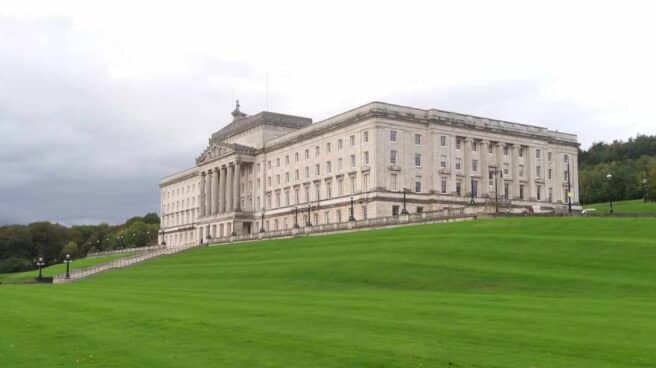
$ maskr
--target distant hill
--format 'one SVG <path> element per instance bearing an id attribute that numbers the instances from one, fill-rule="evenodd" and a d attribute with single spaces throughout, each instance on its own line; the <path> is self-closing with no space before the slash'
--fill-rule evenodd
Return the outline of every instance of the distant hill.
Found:
<path id="1" fill-rule="evenodd" d="M 611 143 L 595 143 L 587 151 L 581 151 L 579 155 L 580 196 L 582 204 L 605 202 L 610 198 L 616 200 L 626 200 L 643 198 L 646 187 L 649 199 L 656 200 L 656 136 L 639 135 L 635 138 L 631 138 L 627 141 L 616 140 Z M 611 180 L 607 179 L 608 174 L 612 175 Z M 647 186 L 642 183 L 646 178 Z"/>

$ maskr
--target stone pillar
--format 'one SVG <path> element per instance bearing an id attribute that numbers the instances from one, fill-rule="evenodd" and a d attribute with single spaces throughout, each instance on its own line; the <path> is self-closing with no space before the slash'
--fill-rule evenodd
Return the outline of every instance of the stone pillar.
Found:
<path id="1" fill-rule="evenodd" d="M 205 192 L 206 174 L 203 172 L 201 173 L 200 188 L 199 204 L 200 210 L 200 216 L 204 216 L 206 215 L 205 210 L 206 212 L 205 201 Z"/>
<path id="2" fill-rule="evenodd" d="M 497 142 L 496 145 L 496 159 L 497 171 L 495 180 L 497 181 L 495 189 L 499 198 L 503 198 L 504 188 L 504 181 L 502 178 L 504 165 L 503 152 L 504 144 Z"/>
<path id="3" fill-rule="evenodd" d="M 219 173 L 214 167 L 212 170 L 212 190 L 211 207 L 211 211 L 212 215 L 213 215 L 217 214 L 218 210 L 218 184 L 220 177 L 219 178 Z"/>
<path id="4" fill-rule="evenodd" d="M 233 187 L 234 197 L 233 203 L 234 211 L 237 212 L 241 211 L 241 190 L 240 186 L 241 182 L 241 163 L 238 161 L 236 161 L 234 167 L 234 183 Z"/>
<path id="5" fill-rule="evenodd" d="M 227 170 L 225 166 L 219 168 L 220 172 L 219 191 L 219 213 L 225 213 L 226 211 L 226 196 L 225 194 L 226 186 Z"/>
<path id="6" fill-rule="evenodd" d="M 449 171 L 448 184 L 447 192 L 456 197 L 456 188 L 457 176 L 455 167 L 456 155 L 456 142 L 457 138 L 455 135 L 450 137 L 450 141 L 448 145 L 448 155 L 447 153 Z"/>
<path id="7" fill-rule="evenodd" d="M 466 198 L 471 198 L 471 189 L 472 161 L 472 154 L 471 156 L 472 148 L 472 140 L 469 138 L 465 138 L 464 140 L 463 153 L 464 151 L 463 160 L 463 170 L 464 176 L 463 189 L 463 193 Z"/>
<path id="8" fill-rule="evenodd" d="M 519 199 L 519 187 L 520 183 L 519 178 L 519 174 L 518 153 L 519 145 L 513 143 L 512 148 L 512 156 L 511 160 L 512 172 L 512 181 L 510 197 L 513 199 Z"/>
<path id="9" fill-rule="evenodd" d="M 206 187 L 206 199 L 205 203 L 206 209 L 206 215 L 208 216 L 212 214 L 212 189 L 213 179 L 214 175 L 212 170 L 209 170 L 207 174 Z"/>
<path id="10" fill-rule="evenodd" d="M 488 157 L 488 146 L 489 142 L 482 140 L 480 146 L 480 166 L 481 180 L 480 184 L 479 195 L 484 198 L 488 197 L 489 189 L 489 171 L 487 159 Z"/>
<path id="11" fill-rule="evenodd" d="M 528 146 L 526 148 L 525 165 L 527 172 L 527 176 L 528 184 L 526 187 L 527 193 L 525 193 L 525 197 L 532 201 L 537 201 L 536 188 L 536 182 L 535 184 L 536 176 L 536 170 L 535 166 L 536 159 L 534 158 L 535 152 L 535 148 Z"/>
<path id="12" fill-rule="evenodd" d="M 226 212 L 232 212 L 233 210 L 233 171 L 234 167 L 233 165 L 229 165 L 226 169 L 227 170 L 226 187 Z"/>

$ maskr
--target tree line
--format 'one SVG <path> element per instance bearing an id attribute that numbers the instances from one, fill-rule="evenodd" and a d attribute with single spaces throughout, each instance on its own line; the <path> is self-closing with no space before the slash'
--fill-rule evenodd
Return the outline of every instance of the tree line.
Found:
<path id="1" fill-rule="evenodd" d="M 149 213 L 144 216 L 137 216 L 129 219 L 122 225 L 109 225 L 105 223 L 97 225 L 76 225 L 68 227 L 56 223 L 44 222 L 37 222 L 26 225 L 9 225 L 0 227 L 0 273 L 17 272 L 34 269 L 36 260 L 41 256 L 47 264 L 60 263 L 66 253 L 75 258 L 86 256 L 90 252 L 103 251 L 146 246 L 156 244 L 160 221 L 159 216 L 154 213 Z"/>
<path id="2" fill-rule="evenodd" d="M 619 200 L 637 199 L 645 197 L 649 200 L 656 201 L 656 136 L 639 135 L 626 141 L 616 140 L 611 143 L 595 143 L 587 150 L 579 151 L 579 177 L 580 201 L 585 204 L 604 202 L 610 199 Z M 610 174 L 611 178 L 606 177 Z"/>

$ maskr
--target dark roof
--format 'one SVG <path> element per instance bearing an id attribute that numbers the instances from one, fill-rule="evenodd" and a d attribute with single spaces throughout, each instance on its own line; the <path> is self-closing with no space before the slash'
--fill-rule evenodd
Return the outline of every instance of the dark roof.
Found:
<path id="1" fill-rule="evenodd" d="M 299 129 L 308 126 L 312 124 L 312 119 L 298 116 L 263 111 L 257 114 L 249 116 L 238 116 L 230 123 L 218 131 L 212 134 L 211 139 L 217 142 L 261 125 L 268 125 L 285 127 Z"/>

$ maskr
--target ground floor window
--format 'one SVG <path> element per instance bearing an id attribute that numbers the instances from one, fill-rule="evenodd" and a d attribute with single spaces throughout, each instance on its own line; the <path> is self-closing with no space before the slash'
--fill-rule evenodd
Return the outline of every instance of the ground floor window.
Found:
<path id="1" fill-rule="evenodd" d="M 399 214 L 399 206 L 397 205 L 393 205 L 392 208 L 392 215 L 394 216 L 398 216 Z"/>
<path id="2" fill-rule="evenodd" d="M 506 183 L 504 185 L 504 199 L 506 199 L 506 201 L 509 197 L 509 185 L 510 184 Z"/>
<path id="3" fill-rule="evenodd" d="M 538 201 L 541 201 L 542 197 L 541 199 L 541 194 L 542 188 L 539 184 L 536 189 L 536 196 Z"/>
<path id="4" fill-rule="evenodd" d="M 459 181 L 457 182 L 456 183 L 456 192 L 457 196 L 461 196 L 462 183 Z"/>
<path id="5" fill-rule="evenodd" d="M 519 198 L 522 200 L 524 200 L 524 185 L 522 184 L 520 184 L 519 189 Z"/>
<path id="6" fill-rule="evenodd" d="M 423 213 L 423 207 L 419 206 L 416 209 L 416 213 L 420 214 Z"/>

